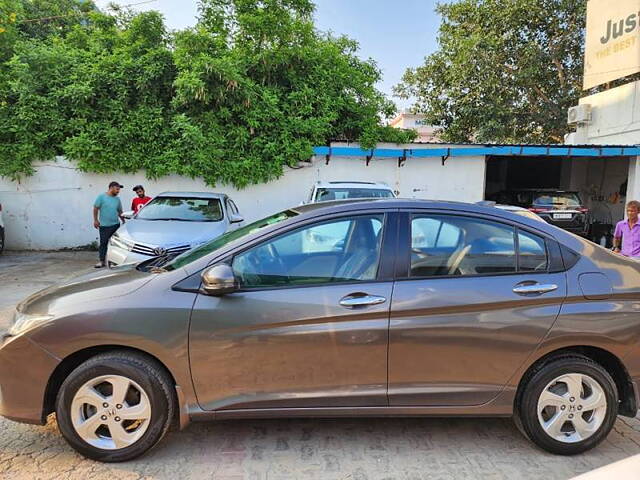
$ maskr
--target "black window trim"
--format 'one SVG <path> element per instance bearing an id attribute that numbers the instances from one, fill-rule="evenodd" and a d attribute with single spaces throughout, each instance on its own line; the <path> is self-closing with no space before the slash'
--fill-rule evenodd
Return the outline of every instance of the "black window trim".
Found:
<path id="1" fill-rule="evenodd" d="M 462 212 L 454 210 L 419 209 L 406 209 L 399 212 L 401 223 L 398 228 L 399 236 L 396 256 L 399 260 L 396 269 L 396 281 L 428 280 L 462 278 L 475 278 L 522 275 L 538 275 L 552 273 L 559 273 L 565 270 L 551 269 L 551 256 L 548 241 L 558 242 L 546 232 L 540 232 L 530 227 L 498 217 L 494 217 L 473 212 Z M 437 275 L 414 277 L 410 276 L 411 256 L 411 219 L 417 215 L 444 215 L 479 219 L 505 225 L 514 229 L 514 243 L 516 250 L 516 272 L 511 272 L 478 274 L 468 275 Z M 519 261 L 518 229 L 537 236 L 544 239 L 547 258 L 547 269 L 543 271 L 518 271 Z"/>

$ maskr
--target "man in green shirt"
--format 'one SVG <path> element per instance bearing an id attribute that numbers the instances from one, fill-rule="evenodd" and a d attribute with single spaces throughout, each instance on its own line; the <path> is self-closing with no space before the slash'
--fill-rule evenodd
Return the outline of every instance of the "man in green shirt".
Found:
<path id="1" fill-rule="evenodd" d="M 109 184 L 108 192 L 99 194 L 94 203 L 93 210 L 94 227 L 99 230 L 100 245 L 99 248 L 99 261 L 94 268 L 100 268 L 105 267 L 106 256 L 109 239 L 117 230 L 120 226 L 120 219 L 124 222 L 122 206 L 118 194 L 123 186 L 114 181 Z"/>

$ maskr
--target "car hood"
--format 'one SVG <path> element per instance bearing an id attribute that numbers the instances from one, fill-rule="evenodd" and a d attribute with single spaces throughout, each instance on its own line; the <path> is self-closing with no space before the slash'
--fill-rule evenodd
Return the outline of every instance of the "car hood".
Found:
<path id="1" fill-rule="evenodd" d="M 133 264 L 121 267 L 97 271 L 84 274 L 42 290 L 29 297 L 17 306 L 17 311 L 32 314 L 57 314 L 86 308 L 86 304 L 96 304 L 102 300 L 128 295 L 134 292 L 153 279 L 156 275 L 138 271 Z"/>
<path id="2" fill-rule="evenodd" d="M 216 238 L 224 233 L 226 229 L 225 221 L 213 222 L 165 221 L 154 221 L 133 219 L 129 221 L 118 230 L 118 235 L 127 240 L 152 246 L 169 247 L 188 245 L 196 245 Z"/>

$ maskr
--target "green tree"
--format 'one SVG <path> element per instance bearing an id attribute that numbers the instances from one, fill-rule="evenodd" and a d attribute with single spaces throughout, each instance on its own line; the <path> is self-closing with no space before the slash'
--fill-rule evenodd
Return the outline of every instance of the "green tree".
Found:
<path id="1" fill-rule="evenodd" d="M 227 183 L 241 187 L 279 177 L 285 166 L 294 166 L 311 156 L 313 144 L 324 144 L 334 138 L 358 140 L 368 147 L 379 141 L 411 141 L 416 133 L 382 127 L 380 118 L 394 114 L 393 104 L 374 88 L 381 75 L 374 62 L 358 59 L 356 43 L 344 37 L 334 38 L 316 30 L 312 21 L 313 4 L 307 0 L 203 0 L 200 4 L 200 17 L 197 26 L 174 34 L 168 32 L 158 12 L 134 13 L 123 11 L 107 14 L 88 9 L 65 16 L 62 28 L 46 24 L 41 32 L 22 29 L 20 17 L 11 57 L 0 65 L 0 174 L 15 179 L 32 172 L 32 162 L 65 154 L 86 171 L 103 172 L 145 170 L 150 178 L 172 173 L 203 178 L 208 184 Z M 64 12 L 67 0 L 52 1 Z M 22 6 L 39 2 L 22 0 Z"/>
<path id="2" fill-rule="evenodd" d="M 586 0 L 459 0 L 449 4 L 438 4 L 437 11 L 442 17 L 439 35 L 439 50 L 426 58 L 423 66 L 407 70 L 396 92 L 400 97 L 417 99 L 413 109 L 426 114 L 428 121 L 441 127 L 443 137 L 449 141 L 512 142 L 562 142 L 566 128 L 566 110 L 577 103 L 580 96 L 583 70 L 583 53 Z"/>

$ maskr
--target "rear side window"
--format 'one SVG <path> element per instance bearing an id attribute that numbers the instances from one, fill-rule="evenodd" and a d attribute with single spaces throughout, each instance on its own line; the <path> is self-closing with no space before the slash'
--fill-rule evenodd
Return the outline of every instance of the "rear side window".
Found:
<path id="1" fill-rule="evenodd" d="M 455 276 L 505 273 L 516 272 L 515 228 L 501 224 L 480 219 L 452 216 L 416 216 L 411 221 L 411 277 L 440 276 Z"/>
<path id="2" fill-rule="evenodd" d="M 548 257 L 544 238 L 501 223 L 483 219 L 449 215 L 414 215 L 411 220 L 411 248 L 410 277 L 455 276 L 469 276 L 544 271 L 548 270 Z"/>
<path id="3" fill-rule="evenodd" d="M 536 235 L 523 231 L 518 231 L 518 242 L 519 260 L 518 258 L 519 271 L 525 272 L 532 271 L 546 271 L 548 267 L 548 261 L 546 248 L 544 239 Z"/>

